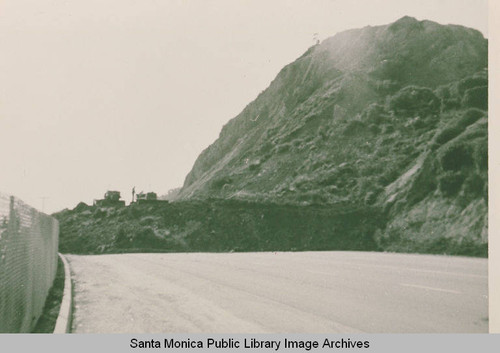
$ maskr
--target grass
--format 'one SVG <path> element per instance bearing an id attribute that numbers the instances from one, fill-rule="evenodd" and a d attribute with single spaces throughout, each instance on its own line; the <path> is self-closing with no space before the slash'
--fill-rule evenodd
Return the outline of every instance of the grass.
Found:
<path id="1" fill-rule="evenodd" d="M 52 333 L 54 330 L 59 312 L 64 290 L 64 282 L 65 278 L 64 271 L 64 266 L 62 260 L 58 257 L 58 263 L 56 275 L 53 285 L 48 294 L 42 314 L 39 319 L 32 333 Z"/>

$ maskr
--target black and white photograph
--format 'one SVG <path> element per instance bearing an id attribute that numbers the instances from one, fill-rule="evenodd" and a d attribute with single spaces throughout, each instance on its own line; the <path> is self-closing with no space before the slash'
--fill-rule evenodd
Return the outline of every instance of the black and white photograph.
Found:
<path id="1" fill-rule="evenodd" d="M 499 304 L 492 300 L 491 262 L 493 257 L 489 227 L 489 102 L 489 3 L 482 0 L 2 0 L 0 10 L 0 333 L 185 334 L 450 334 L 500 332 Z M 271 341 L 252 341 L 252 347 L 279 350 L 304 347 Z M 157 348 L 137 339 L 129 344 L 133 348 Z M 184 342 L 171 342 L 174 348 L 183 348 Z"/>

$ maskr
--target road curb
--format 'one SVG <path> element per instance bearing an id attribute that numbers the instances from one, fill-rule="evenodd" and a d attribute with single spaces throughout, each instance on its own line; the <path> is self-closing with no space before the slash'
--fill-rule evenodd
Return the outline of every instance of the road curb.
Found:
<path id="1" fill-rule="evenodd" d="M 59 313 L 53 333 L 56 334 L 69 333 L 71 326 L 72 304 L 72 284 L 69 264 L 64 256 L 60 252 L 58 254 L 64 265 L 64 271 L 65 275 L 64 282 L 64 288 L 63 297 Z"/>

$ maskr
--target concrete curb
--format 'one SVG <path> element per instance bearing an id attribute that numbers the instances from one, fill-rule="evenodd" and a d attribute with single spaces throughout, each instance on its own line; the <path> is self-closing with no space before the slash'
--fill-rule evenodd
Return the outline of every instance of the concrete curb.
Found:
<path id="1" fill-rule="evenodd" d="M 56 334 L 69 333 L 71 327 L 72 305 L 72 284 L 69 264 L 64 256 L 60 252 L 58 254 L 64 265 L 65 278 L 64 281 L 64 288 L 63 297 L 59 313 L 53 333 Z"/>

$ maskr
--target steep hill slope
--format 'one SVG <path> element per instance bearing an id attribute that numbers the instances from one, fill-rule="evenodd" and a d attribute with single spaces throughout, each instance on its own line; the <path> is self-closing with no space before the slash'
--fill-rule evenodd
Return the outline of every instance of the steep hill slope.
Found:
<path id="1" fill-rule="evenodd" d="M 474 246 L 487 243 L 487 41 L 478 31 L 454 25 L 443 26 L 433 22 L 405 17 L 390 25 L 351 30 L 338 34 L 311 48 L 301 57 L 281 71 L 269 87 L 223 128 L 218 139 L 200 155 L 178 195 L 179 199 L 230 198 L 283 203 L 318 204 L 345 203 L 374 205 L 382 208 L 388 216 L 388 224 L 378 232 L 377 240 L 387 249 L 425 252 L 448 248 L 456 243 Z"/>
<path id="2" fill-rule="evenodd" d="M 365 28 L 341 33 L 311 48 L 301 57 L 283 69 L 269 87 L 223 128 L 218 139 L 200 155 L 181 190 L 176 190 L 164 197 L 175 202 L 135 203 L 126 207 L 88 206 L 82 203 L 72 210 L 65 210 L 53 215 L 60 221 L 60 251 L 74 253 L 97 253 L 161 251 L 247 251 L 342 250 L 394 251 L 480 256 L 487 256 L 488 160 L 488 106 L 487 42 L 478 31 L 458 26 L 446 26 L 405 17 L 391 25 Z"/>

